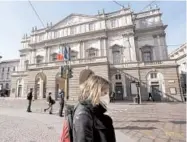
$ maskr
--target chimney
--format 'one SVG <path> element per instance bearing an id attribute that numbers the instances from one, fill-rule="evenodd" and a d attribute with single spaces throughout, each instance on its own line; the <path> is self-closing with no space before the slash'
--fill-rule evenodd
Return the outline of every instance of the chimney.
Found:
<path id="1" fill-rule="evenodd" d="M 47 23 L 47 29 L 49 26 L 48 21 Z"/>
<path id="2" fill-rule="evenodd" d="M 34 32 L 34 27 L 32 27 L 32 32 Z"/>
<path id="3" fill-rule="evenodd" d="M 50 26 L 52 27 L 52 22 L 50 22 Z"/>
<path id="4" fill-rule="evenodd" d="M 37 30 L 37 26 L 35 26 L 35 32 Z"/>

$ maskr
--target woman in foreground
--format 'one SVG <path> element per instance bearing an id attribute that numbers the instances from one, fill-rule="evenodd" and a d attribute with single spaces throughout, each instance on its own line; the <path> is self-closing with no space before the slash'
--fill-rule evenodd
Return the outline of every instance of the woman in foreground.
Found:
<path id="1" fill-rule="evenodd" d="M 115 134 L 112 122 L 112 120 L 109 116 L 104 114 L 107 110 L 108 105 L 110 101 L 109 92 L 109 82 L 103 78 L 99 76 L 94 75 L 90 77 L 82 84 L 80 86 L 81 95 L 79 97 L 79 103 L 75 111 L 73 119 L 73 142 L 115 142 Z"/>

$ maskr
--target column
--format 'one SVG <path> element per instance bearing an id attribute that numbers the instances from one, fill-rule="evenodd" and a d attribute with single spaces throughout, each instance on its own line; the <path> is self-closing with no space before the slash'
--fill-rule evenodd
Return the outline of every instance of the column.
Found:
<path id="1" fill-rule="evenodd" d="M 159 58 L 159 50 L 157 38 L 157 35 L 153 35 L 154 42 L 153 53 L 153 58 L 154 60 L 158 60 Z"/>
<path id="2" fill-rule="evenodd" d="M 160 37 L 161 36 L 157 35 L 158 47 L 159 54 L 159 58 L 157 59 L 162 60 L 163 58 L 162 48 L 161 44 Z"/>
<path id="3" fill-rule="evenodd" d="M 163 33 L 159 35 L 160 39 L 160 44 L 162 55 L 162 59 L 168 59 L 167 48 L 165 38 L 165 33 Z"/>
<path id="4" fill-rule="evenodd" d="M 48 60 L 48 47 L 45 47 L 45 61 L 47 64 Z"/>
<path id="5" fill-rule="evenodd" d="M 104 50 L 103 46 L 102 45 L 102 38 L 99 38 L 99 43 L 100 51 L 99 49 L 100 53 L 100 56 L 103 56 Z"/>
<path id="6" fill-rule="evenodd" d="M 43 81 L 40 77 L 40 93 L 39 97 L 42 98 L 43 98 Z"/>
<path id="7" fill-rule="evenodd" d="M 102 47 L 103 51 L 103 56 L 107 56 L 108 54 L 107 45 L 106 41 L 107 42 L 106 40 L 108 39 L 104 38 L 103 41 L 103 49 Z"/>
<path id="8" fill-rule="evenodd" d="M 48 52 L 47 57 L 48 62 L 50 62 L 50 57 L 51 47 L 48 47 L 48 51 L 47 54 Z"/>
<path id="9" fill-rule="evenodd" d="M 136 52 L 134 40 L 134 36 L 131 32 L 129 36 L 129 41 L 131 53 L 131 60 L 133 61 L 137 61 Z"/>
<path id="10" fill-rule="evenodd" d="M 82 42 L 82 58 L 85 58 L 85 42 Z"/>
<path id="11" fill-rule="evenodd" d="M 82 41 L 80 41 L 79 46 L 79 53 L 80 59 L 83 58 L 83 54 L 82 45 Z"/>
<path id="12" fill-rule="evenodd" d="M 124 54 L 126 52 L 124 51 L 123 55 L 123 60 L 126 61 L 124 60 L 131 61 L 131 53 L 130 46 L 130 42 L 129 38 L 127 34 L 123 34 L 122 37 L 123 37 L 124 47 L 128 48 L 127 49 L 123 49 L 128 51 L 125 51 L 129 53 Z"/>

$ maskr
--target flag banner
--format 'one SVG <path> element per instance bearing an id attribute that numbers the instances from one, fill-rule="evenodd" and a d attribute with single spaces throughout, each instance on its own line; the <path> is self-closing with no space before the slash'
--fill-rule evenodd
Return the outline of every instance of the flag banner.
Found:
<path id="1" fill-rule="evenodd" d="M 59 61 L 63 61 L 64 59 L 63 52 L 62 51 L 62 47 L 60 45 L 59 48 L 57 55 L 57 60 Z"/>
<path id="2" fill-rule="evenodd" d="M 64 49 L 64 60 L 68 60 L 69 62 L 70 58 L 70 47 L 69 46 L 65 46 Z"/>

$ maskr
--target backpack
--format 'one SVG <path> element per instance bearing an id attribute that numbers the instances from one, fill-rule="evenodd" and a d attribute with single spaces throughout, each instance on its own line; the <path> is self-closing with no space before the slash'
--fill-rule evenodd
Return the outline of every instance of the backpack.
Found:
<path id="1" fill-rule="evenodd" d="M 73 142 L 73 119 L 74 113 L 77 107 L 76 105 L 75 109 L 73 105 L 69 105 L 65 111 L 65 119 L 64 119 L 62 132 L 60 142 Z"/>

